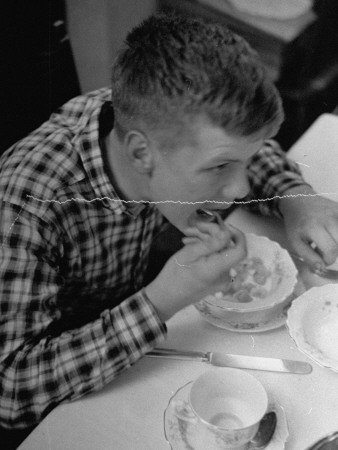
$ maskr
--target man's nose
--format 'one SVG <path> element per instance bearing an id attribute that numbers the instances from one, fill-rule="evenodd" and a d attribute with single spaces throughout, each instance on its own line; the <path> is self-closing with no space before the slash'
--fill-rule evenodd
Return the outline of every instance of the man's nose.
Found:
<path id="1" fill-rule="evenodd" d="M 250 190 L 250 186 L 246 171 L 241 171 L 236 173 L 232 180 L 232 183 L 225 185 L 222 190 L 222 196 L 225 198 L 241 199 L 245 197 L 249 194 Z"/>

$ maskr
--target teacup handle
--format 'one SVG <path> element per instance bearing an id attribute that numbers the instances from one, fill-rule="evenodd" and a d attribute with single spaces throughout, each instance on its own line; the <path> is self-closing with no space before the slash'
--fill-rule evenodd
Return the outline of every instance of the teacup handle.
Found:
<path id="1" fill-rule="evenodd" d="M 175 414 L 178 418 L 183 420 L 184 421 L 189 422 L 195 424 L 198 422 L 198 418 L 195 414 L 187 401 L 181 400 L 174 400 L 173 402 L 173 406 Z"/>

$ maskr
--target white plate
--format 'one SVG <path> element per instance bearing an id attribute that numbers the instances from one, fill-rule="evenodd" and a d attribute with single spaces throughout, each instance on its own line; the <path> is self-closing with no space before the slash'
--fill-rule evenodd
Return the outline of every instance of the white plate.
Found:
<path id="1" fill-rule="evenodd" d="M 179 401 L 187 402 L 189 392 L 191 387 L 192 381 L 178 389 L 170 399 L 167 407 L 164 413 L 164 431 L 165 437 L 172 450 L 222 450 L 217 446 L 212 446 L 209 440 L 207 442 L 207 432 L 203 432 L 203 429 L 192 423 L 186 422 L 177 417 L 173 406 L 174 402 Z M 272 393 L 268 393 L 270 405 L 269 411 L 275 411 L 277 415 L 277 425 L 273 436 L 265 450 L 284 450 L 286 441 L 289 435 L 286 416 L 283 408 L 274 397 Z"/>
<path id="2" fill-rule="evenodd" d="M 244 13 L 261 17 L 282 20 L 289 20 L 303 15 L 311 9 L 312 4 L 312 0 L 228 0 L 234 8 Z"/>
<path id="3" fill-rule="evenodd" d="M 338 284 L 328 284 L 324 286 L 311 288 L 294 301 L 288 312 L 287 323 L 289 333 L 299 349 L 317 363 L 322 366 L 338 372 Z"/>

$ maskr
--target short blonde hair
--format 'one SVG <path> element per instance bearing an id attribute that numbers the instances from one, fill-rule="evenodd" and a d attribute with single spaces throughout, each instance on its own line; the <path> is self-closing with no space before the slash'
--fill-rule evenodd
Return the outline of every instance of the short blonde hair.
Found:
<path id="1" fill-rule="evenodd" d="M 213 125 L 218 126 L 235 135 L 246 136 L 254 134 L 267 127 L 277 130 L 283 119 L 283 112 L 280 97 L 274 85 L 269 79 L 257 54 L 244 39 L 235 34 L 223 25 L 195 18 L 173 15 L 153 15 L 130 32 L 113 66 L 112 81 L 112 100 L 115 113 L 116 129 L 121 138 L 130 129 L 135 128 L 149 132 L 164 131 L 166 141 L 171 134 L 173 143 L 188 123 L 198 116 L 203 116 Z"/>

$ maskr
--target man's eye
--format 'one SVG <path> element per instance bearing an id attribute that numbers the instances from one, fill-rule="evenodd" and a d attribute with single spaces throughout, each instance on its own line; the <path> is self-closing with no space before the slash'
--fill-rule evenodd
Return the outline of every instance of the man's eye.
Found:
<path id="1" fill-rule="evenodd" d="M 223 170 L 230 164 L 228 163 L 225 163 L 218 165 L 212 168 L 211 170 L 218 172 Z"/>

